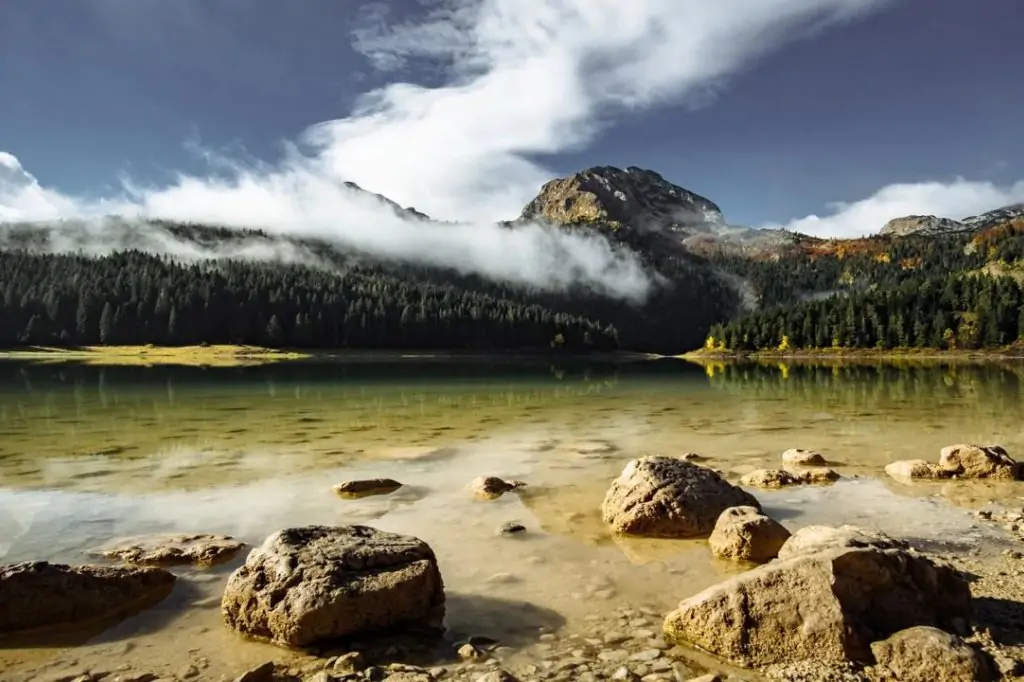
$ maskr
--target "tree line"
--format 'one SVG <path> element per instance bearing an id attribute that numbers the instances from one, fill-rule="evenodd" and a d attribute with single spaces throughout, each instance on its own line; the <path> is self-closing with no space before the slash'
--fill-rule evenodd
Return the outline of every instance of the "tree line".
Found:
<path id="1" fill-rule="evenodd" d="M 956 272 L 941 276 L 907 278 L 896 287 L 874 289 L 767 309 L 711 328 L 706 348 L 739 351 L 827 348 L 889 349 L 900 348 L 978 349 L 1000 347 L 1024 338 L 1024 292 L 1016 280 L 1009 277 L 993 277 Z"/>
<path id="2" fill-rule="evenodd" d="M 329 270 L 296 265 L 227 261 L 209 261 L 188 264 L 137 251 L 126 251 L 98 258 L 69 254 L 41 254 L 0 250 L 0 346 L 57 345 L 136 345 L 246 344 L 273 347 L 417 349 L 516 349 L 557 347 L 572 350 L 610 350 L 619 346 L 615 326 L 533 303 L 511 300 L 449 284 L 407 280 L 378 269 Z"/>

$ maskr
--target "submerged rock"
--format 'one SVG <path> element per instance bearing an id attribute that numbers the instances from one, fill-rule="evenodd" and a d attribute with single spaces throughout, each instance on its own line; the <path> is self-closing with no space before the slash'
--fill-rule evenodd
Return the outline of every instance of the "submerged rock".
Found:
<path id="1" fill-rule="evenodd" d="M 714 471 L 677 458 L 663 457 L 644 457 L 630 462 L 608 490 L 602 505 L 602 519 L 618 533 L 654 537 L 693 537 L 710 533 L 722 512 L 729 507 L 748 506 L 760 509 L 760 504 L 752 495 L 726 481 Z"/>
<path id="2" fill-rule="evenodd" d="M 905 541 L 893 538 L 881 532 L 850 525 L 835 527 L 819 525 L 813 525 L 800 528 L 788 539 L 779 552 L 779 558 L 789 558 L 793 556 L 833 549 L 850 548 L 909 549 L 909 545 Z"/>
<path id="3" fill-rule="evenodd" d="M 242 633 L 285 646 L 301 647 L 364 633 L 369 634 L 408 627 L 435 629 L 442 625 L 445 601 L 443 584 L 433 550 L 419 539 L 359 526 L 309 526 L 278 531 L 250 552 L 245 564 L 230 576 L 222 600 L 222 610 L 226 623 Z"/>
<path id="4" fill-rule="evenodd" d="M 900 460 L 892 462 L 885 467 L 885 473 L 896 480 L 905 481 L 949 478 L 954 474 L 945 470 L 938 465 L 921 459 L 914 460 Z"/>
<path id="5" fill-rule="evenodd" d="M 811 660 L 820 664 L 871 661 L 870 643 L 919 624 L 952 629 L 967 622 L 970 615 L 970 591 L 965 581 L 949 568 L 936 565 L 928 559 L 903 549 L 883 549 L 868 546 L 824 549 L 782 558 L 716 585 L 684 601 L 665 618 L 664 633 L 667 640 L 679 644 L 694 645 L 746 668 Z"/>
<path id="6" fill-rule="evenodd" d="M 996 445 L 984 445 L 960 444 L 943 448 L 940 455 L 939 467 L 945 471 L 960 478 L 1017 480 L 1021 478 L 1021 465 L 1008 455 L 1003 447 Z"/>
<path id="7" fill-rule="evenodd" d="M 192 534 L 162 534 L 132 537 L 119 539 L 97 549 L 94 553 L 133 564 L 155 566 L 192 565 L 205 566 L 216 565 L 231 560 L 246 544 L 229 536 L 204 533 Z"/>
<path id="8" fill-rule="evenodd" d="M 901 631 L 884 640 L 873 643 L 870 648 L 877 663 L 871 671 L 871 679 L 875 682 L 933 682 L 938 679 L 947 682 L 988 682 L 994 679 L 993 672 L 981 653 L 956 636 L 933 627 L 919 626 Z"/>
<path id="9" fill-rule="evenodd" d="M 471 482 L 469 487 L 474 496 L 480 499 L 490 500 L 498 498 L 505 493 L 525 486 L 525 482 L 514 480 L 506 480 L 496 477 L 491 476 L 487 477 L 479 477 Z"/>
<path id="10" fill-rule="evenodd" d="M 753 507 L 744 507 L 727 508 L 719 517 L 709 540 L 711 551 L 717 557 L 762 563 L 776 557 L 780 549 L 791 535 L 785 527 Z"/>
<path id="11" fill-rule="evenodd" d="M 833 470 L 825 467 L 809 467 L 796 470 L 770 469 L 762 469 L 753 471 L 742 477 L 740 483 L 745 486 L 772 489 L 776 489 L 807 484 L 825 484 L 833 482 L 839 479 L 840 475 Z"/>
<path id="12" fill-rule="evenodd" d="M 780 469 L 761 469 L 749 473 L 741 478 L 740 482 L 743 486 L 773 489 L 799 485 L 803 482 L 798 476 L 788 471 Z"/>
<path id="13" fill-rule="evenodd" d="M 101 621 L 128 615 L 158 602 L 169 594 L 175 581 L 174 575 L 160 568 L 148 567 L 111 567 L 84 565 L 73 566 L 43 562 L 26 562 L 0 566 L 0 634 L 26 632 Z"/>
<path id="14" fill-rule="evenodd" d="M 388 478 L 375 478 L 371 479 L 345 481 L 333 487 L 334 492 L 341 497 L 353 499 L 374 495 L 379 495 L 388 494 L 402 487 L 402 483 Z"/>
<path id="15" fill-rule="evenodd" d="M 795 448 L 785 451 L 782 455 L 782 461 L 784 465 L 791 466 L 826 466 L 827 462 L 824 456 L 816 451 Z"/>

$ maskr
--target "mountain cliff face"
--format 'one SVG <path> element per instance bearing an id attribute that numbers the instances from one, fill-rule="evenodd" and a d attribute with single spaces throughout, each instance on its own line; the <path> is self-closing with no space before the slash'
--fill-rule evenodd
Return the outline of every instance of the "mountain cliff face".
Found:
<path id="1" fill-rule="evenodd" d="M 981 214 L 963 219 L 961 222 L 970 229 L 975 230 L 983 230 L 1019 219 L 1024 219 L 1024 203 L 1020 203 L 1000 208 Z"/>
<path id="2" fill-rule="evenodd" d="M 520 220 L 542 219 L 555 224 L 569 224 L 605 222 L 615 227 L 625 225 L 637 230 L 654 230 L 666 227 L 723 223 L 722 211 L 712 201 L 669 182 L 656 172 L 633 167 L 624 170 L 608 166 L 587 169 L 567 177 L 553 180 L 545 184 L 536 198 L 523 209 Z"/>
<path id="3" fill-rule="evenodd" d="M 932 215 L 913 215 L 890 220 L 878 233 L 885 236 L 905 236 L 913 234 L 938 234 L 965 230 L 970 228 L 957 221 Z"/>

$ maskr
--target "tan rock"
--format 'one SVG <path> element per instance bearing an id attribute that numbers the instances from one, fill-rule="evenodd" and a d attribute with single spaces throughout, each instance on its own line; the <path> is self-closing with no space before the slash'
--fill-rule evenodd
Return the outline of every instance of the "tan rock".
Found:
<path id="1" fill-rule="evenodd" d="M 823 455 L 815 451 L 796 448 L 785 451 L 782 455 L 782 463 L 786 466 L 798 466 L 802 467 L 809 466 L 827 466 L 827 461 Z"/>
<path id="2" fill-rule="evenodd" d="M 444 588 L 433 551 L 421 540 L 361 526 L 309 526 L 278 531 L 250 552 L 245 564 L 229 577 L 222 600 L 222 613 L 228 625 L 247 635 L 285 646 L 301 647 L 354 635 L 374 633 L 411 626 L 438 628 L 444 615 Z"/>
<path id="3" fill-rule="evenodd" d="M 602 518 L 616 533 L 654 537 L 693 537 L 710 533 L 721 513 L 729 507 L 742 506 L 761 507 L 756 499 L 748 493 L 724 480 L 719 474 L 701 466 L 672 457 L 644 457 L 630 462 L 608 490 L 602 505 Z"/>
<path id="4" fill-rule="evenodd" d="M 709 540 L 711 551 L 716 557 L 763 563 L 777 556 L 780 549 L 791 535 L 785 527 L 753 507 L 732 507 L 724 511 L 719 517 Z"/>
<path id="5" fill-rule="evenodd" d="M 779 551 L 779 558 L 784 559 L 799 555 L 834 549 L 847 548 L 907 549 L 908 545 L 905 541 L 893 538 L 881 532 L 850 525 L 835 527 L 819 525 L 812 525 L 796 530 Z"/>
<path id="6" fill-rule="evenodd" d="M 401 483 L 395 480 L 387 478 L 375 478 L 369 479 L 345 481 L 333 487 L 335 493 L 344 498 L 353 499 L 374 495 L 388 494 L 402 487 Z"/>
<path id="7" fill-rule="evenodd" d="M 67 627 L 125 617 L 156 603 L 169 594 L 175 581 L 174 575 L 160 568 L 146 567 L 109 567 L 85 565 L 73 566 L 43 562 L 25 562 L 0 566 L 0 634 L 16 633 Z"/>
<path id="8" fill-rule="evenodd" d="M 987 682 L 994 679 L 993 672 L 981 654 L 957 636 L 933 627 L 919 626 L 898 632 L 887 639 L 870 644 L 877 664 L 868 673 L 872 682 L 934 682 L 938 680 L 945 682 Z"/>
<path id="9" fill-rule="evenodd" d="M 984 445 L 961 444 L 942 448 L 938 467 L 960 478 L 1017 480 L 1021 479 L 1021 465 L 1008 455 L 1005 449 L 997 445 Z"/>
<path id="10" fill-rule="evenodd" d="M 820 467 L 814 466 L 800 469 L 794 473 L 800 478 L 801 482 L 813 485 L 828 484 L 840 479 L 840 475 L 832 469 L 825 467 Z"/>
<path id="11" fill-rule="evenodd" d="M 914 460 L 900 460 L 892 462 L 885 467 L 886 474 L 895 479 L 902 481 L 906 481 L 926 479 L 943 479 L 952 476 L 951 472 L 945 470 L 938 465 L 921 459 Z"/>
<path id="12" fill-rule="evenodd" d="M 749 473 L 741 478 L 740 485 L 751 487 L 774 489 L 799 485 L 803 482 L 800 477 L 788 471 L 780 469 L 760 469 Z"/>
<path id="13" fill-rule="evenodd" d="M 742 667 L 755 667 L 809 660 L 822 664 L 871 661 L 870 643 L 917 624 L 952 628 L 970 617 L 970 591 L 965 581 L 948 568 L 936 565 L 927 559 L 903 550 L 867 547 L 833 549 L 777 560 L 714 586 L 686 600 L 665 618 L 664 635 L 669 642 L 701 648 Z"/>
<path id="14" fill-rule="evenodd" d="M 521 481 L 507 480 L 496 477 L 489 476 L 485 477 L 479 477 L 471 482 L 469 487 L 474 496 L 480 499 L 490 500 L 498 498 L 505 493 L 522 487 L 526 484 Z"/>
<path id="15" fill-rule="evenodd" d="M 246 545 L 230 536 L 205 533 L 192 533 L 190 534 L 161 534 L 123 538 L 115 540 L 93 551 L 93 553 L 137 565 L 166 566 L 191 564 L 201 566 L 217 565 L 229 561 Z"/>

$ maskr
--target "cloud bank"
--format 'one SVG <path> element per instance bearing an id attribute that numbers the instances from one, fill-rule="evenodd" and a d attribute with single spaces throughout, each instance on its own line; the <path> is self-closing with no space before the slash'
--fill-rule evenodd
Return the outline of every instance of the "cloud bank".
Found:
<path id="1" fill-rule="evenodd" d="M 641 299 L 652 283 L 635 258 L 612 249 L 604 239 L 564 234 L 537 225 L 511 231 L 492 224 L 494 220 L 513 217 L 552 174 L 532 157 L 584 147 L 610 118 L 666 102 L 699 105 L 730 75 L 782 44 L 889 4 L 892 0 L 722 0 L 715 3 L 663 0 L 434 0 L 424 17 L 394 26 L 372 5 L 353 37 L 355 47 L 380 69 L 427 64 L 443 73 L 443 84 L 431 87 L 399 81 L 363 94 L 349 117 L 315 124 L 273 165 L 253 166 L 216 158 L 210 177 L 181 176 L 165 187 L 140 187 L 126 181 L 122 195 L 93 201 L 65 196 L 38 183 L 9 153 L 0 157 L 0 219 L 37 219 L 106 214 L 196 221 L 329 238 L 392 258 L 450 266 L 506 281 L 557 289 L 577 283 L 620 296 Z M 394 212 L 343 187 L 348 180 L 441 219 L 469 221 L 455 226 L 426 225 L 397 219 Z"/>
<path id="2" fill-rule="evenodd" d="M 1024 202 L 1024 179 L 1009 186 L 1001 186 L 985 181 L 974 181 L 957 178 L 952 181 L 894 184 L 884 187 L 868 197 L 854 202 L 835 202 L 827 206 L 830 212 L 823 216 L 811 215 L 782 224 L 769 224 L 762 227 L 784 229 L 823 238 L 843 238 L 864 236 L 878 232 L 889 220 L 910 215 L 934 215 L 958 220 L 1012 204 Z"/>

